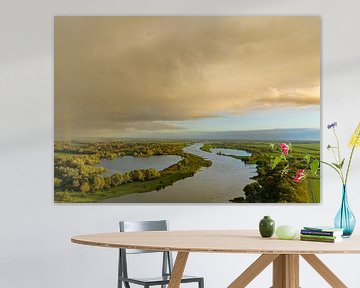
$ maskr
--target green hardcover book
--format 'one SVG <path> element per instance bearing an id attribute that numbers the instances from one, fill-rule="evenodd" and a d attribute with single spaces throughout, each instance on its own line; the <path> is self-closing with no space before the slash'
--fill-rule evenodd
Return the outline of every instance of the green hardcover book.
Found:
<path id="1" fill-rule="evenodd" d="M 300 234 L 301 237 L 306 238 L 321 239 L 332 239 L 343 238 L 340 236 L 341 237 L 337 236 L 333 236 L 317 235 L 312 235 L 304 234 Z"/>
<path id="2" fill-rule="evenodd" d="M 305 237 L 300 236 L 301 241 L 307 241 L 316 242 L 333 243 L 341 242 L 342 240 L 341 236 L 334 239 L 321 238 Z"/>

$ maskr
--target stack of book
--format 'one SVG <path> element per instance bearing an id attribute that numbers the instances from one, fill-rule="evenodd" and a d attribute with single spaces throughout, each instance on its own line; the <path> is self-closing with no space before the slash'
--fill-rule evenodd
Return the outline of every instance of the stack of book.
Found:
<path id="1" fill-rule="evenodd" d="M 300 235 L 300 239 L 303 241 L 310 241 L 321 242 L 336 243 L 340 241 L 342 241 L 343 229 L 339 228 L 329 227 L 304 227 L 301 231 Z"/>

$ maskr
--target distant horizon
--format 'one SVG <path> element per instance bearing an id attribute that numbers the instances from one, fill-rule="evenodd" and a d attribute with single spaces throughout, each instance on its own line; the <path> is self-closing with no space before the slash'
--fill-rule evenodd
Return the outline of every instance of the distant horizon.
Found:
<path id="1" fill-rule="evenodd" d="M 269 129 L 247 130 L 217 131 L 209 132 L 201 131 L 187 132 L 181 135 L 167 134 L 155 136 L 141 137 L 122 137 L 118 136 L 106 137 L 88 137 L 66 138 L 60 139 L 55 137 L 55 141 L 83 141 L 87 139 L 90 140 L 160 140 L 164 141 L 167 140 L 177 140 L 182 141 L 186 140 L 221 141 L 303 141 L 320 142 L 320 128 L 280 128 L 278 129 Z M 296 135 L 301 132 L 300 137 L 293 137 Z M 237 137 L 231 134 L 238 133 Z M 218 136 L 219 134 L 223 134 L 223 136 Z M 285 135 L 289 135 L 291 137 L 286 137 Z M 267 132 L 273 132 L 270 134 Z"/>

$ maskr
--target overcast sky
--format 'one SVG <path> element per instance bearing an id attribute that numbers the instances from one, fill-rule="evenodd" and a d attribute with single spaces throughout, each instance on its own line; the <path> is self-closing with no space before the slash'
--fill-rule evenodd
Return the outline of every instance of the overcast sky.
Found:
<path id="1" fill-rule="evenodd" d="M 284 128 L 320 128 L 320 17 L 242 17 L 55 17 L 55 139 L 87 137 L 146 137 L 163 133 L 183 134 L 189 131 L 218 131 Z"/>

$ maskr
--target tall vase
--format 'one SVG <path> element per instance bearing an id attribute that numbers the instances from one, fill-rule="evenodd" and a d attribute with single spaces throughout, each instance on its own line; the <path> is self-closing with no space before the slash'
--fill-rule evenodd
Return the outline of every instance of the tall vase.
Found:
<path id="1" fill-rule="evenodd" d="M 351 236 L 354 230 L 356 222 L 355 216 L 353 214 L 349 206 L 348 201 L 347 193 L 347 189 L 346 185 L 343 185 L 342 190 L 342 197 L 341 206 L 335 218 L 334 223 L 336 228 L 341 228 L 344 230 L 343 233 L 343 237 L 347 238 Z"/>

